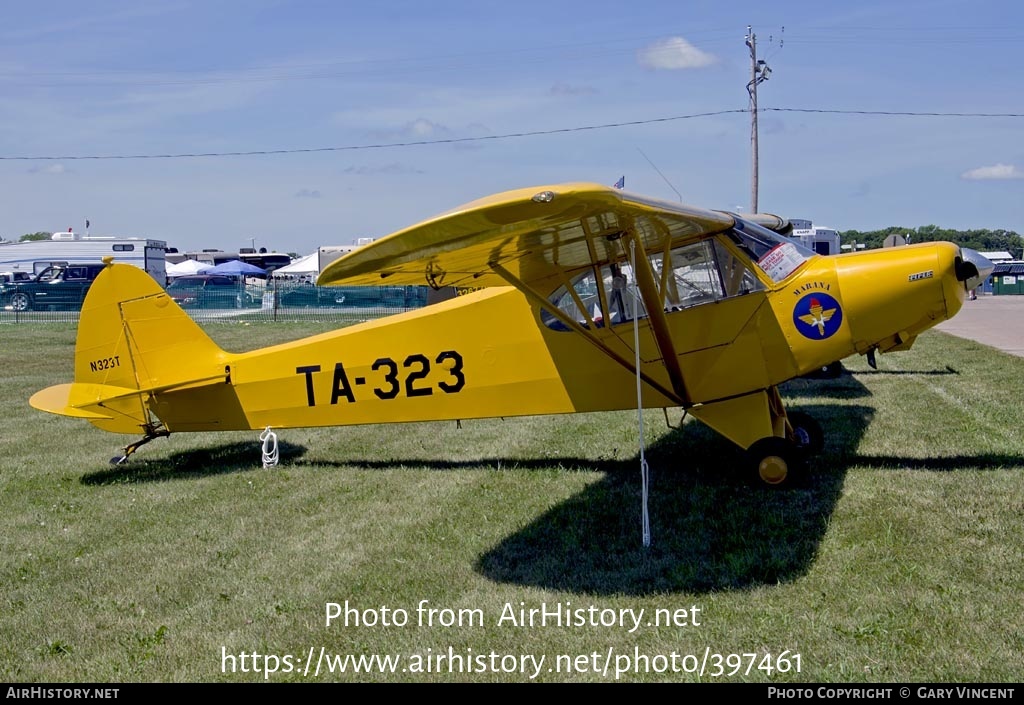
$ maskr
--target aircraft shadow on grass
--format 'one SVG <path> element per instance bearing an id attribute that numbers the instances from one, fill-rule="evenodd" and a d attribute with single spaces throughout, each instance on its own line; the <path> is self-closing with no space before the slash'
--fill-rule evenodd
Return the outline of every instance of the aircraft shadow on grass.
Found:
<path id="1" fill-rule="evenodd" d="M 645 451 L 649 480 L 648 487 L 649 547 L 642 544 L 642 490 L 639 457 L 607 465 L 605 478 L 541 516 L 482 555 L 475 568 L 494 581 L 594 595 L 636 595 L 740 589 L 792 580 L 806 572 L 813 560 L 843 486 L 846 463 L 871 420 L 872 409 L 861 406 L 802 406 L 794 404 L 791 408 L 812 414 L 824 427 L 838 430 L 827 437 L 825 451 L 813 461 L 808 479 L 799 486 L 777 492 L 753 481 L 741 452 L 701 424 L 689 423 L 667 434 Z"/>
<path id="2" fill-rule="evenodd" d="M 786 389 L 791 411 L 803 411 L 816 419 L 825 431 L 825 450 L 812 461 L 808 479 L 797 487 L 776 492 L 752 480 L 743 455 L 734 445 L 700 423 L 687 423 L 668 432 L 644 451 L 648 469 L 649 547 L 642 543 L 642 489 L 639 454 L 626 458 L 547 457 L 534 459 L 498 458 L 464 460 L 402 459 L 403 466 L 447 471 L 492 466 L 528 470 L 556 467 L 605 473 L 603 479 L 552 508 L 481 555 L 474 568 L 493 581 L 594 595 L 639 595 L 743 589 L 795 580 L 811 566 L 842 489 L 847 468 L 854 466 L 945 471 L 966 467 L 992 469 L 1021 464 L 1021 458 L 990 454 L 927 459 L 857 455 L 856 450 L 875 413 L 872 407 L 852 404 L 801 403 L 801 395 L 852 399 L 870 394 L 853 376 L 846 375 L 825 385 L 793 381 Z M 167 481 L 253 471 L 260 467 L 254 463 L 254 443 L 247 441 L 176 453 L 166 458 L 132 463 L 84 476 L 84 484 Z M 400 461 L 355 458 L 334 462 L 317 460 L 316 465 L 340 468 L 392 469 Z M 304 465 L 305 446 L 280 443 L 280 464 Z"/>
<path id="3" fill-rule="evenodd" d="M 144 460 L 135 455 L 131 462 L 83 475 L 81 482 L 88 485 L 130 484 L 215 476 L 260 470 L 260 445 L 248 440 L 203 448 L 177 452 L 163 458 Z M 307 450 L 304 446 L 280 442 L 278 446 L 279 464 L 295 463 Z"/>

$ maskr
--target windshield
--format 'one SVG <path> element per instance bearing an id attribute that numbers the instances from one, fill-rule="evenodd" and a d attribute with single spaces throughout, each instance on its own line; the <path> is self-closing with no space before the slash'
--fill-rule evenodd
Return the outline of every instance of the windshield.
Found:
<path id="1" fill-rule="evenodd" d="M 734 227 L 730 233 L 733 240 L 742 251 L 750 257 L 752 261 L 776 283 L 783 280 L 794 272 L 816 253 L 793 240 L 741 218 L 736 218 Z"/>

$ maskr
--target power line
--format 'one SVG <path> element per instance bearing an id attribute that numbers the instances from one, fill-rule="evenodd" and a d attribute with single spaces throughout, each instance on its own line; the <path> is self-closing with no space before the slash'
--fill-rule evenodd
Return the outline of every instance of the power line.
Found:
<path id="1" fill-rule="evenodd" d="M 504 140 L 509 139 L 610 129 L 740 113 L 750 114 L 749 108 L 714 111 L 658 118 L 555 129 L 518 132 L 495 135 L 400 142 L 306 148 L 190 153 L 107 155 L 17 156 L 0 156 L 0 161 L 52 161 L 169 159 L 262 156 L 367 150 Z M 827 114 L 926 117 L 997 118 L 1023 118 L 1024 113 L 986 113 L 842 110 L 793 108 L 758 108 L 758 112 L 783 112 Z"/>
<path id="2" fill-rule="evenodd" d="M 899 116 L 928 117 L 1011 117 L 1015 118 L 1024 117 L 1024 113 L 977 113 L 943 112 L 901 111 L 882 111 L 848 110 L 811 109 L 789 108 L 763 108 L 762 111 L 789 112 L 835 114 L 864 115 Z"/>

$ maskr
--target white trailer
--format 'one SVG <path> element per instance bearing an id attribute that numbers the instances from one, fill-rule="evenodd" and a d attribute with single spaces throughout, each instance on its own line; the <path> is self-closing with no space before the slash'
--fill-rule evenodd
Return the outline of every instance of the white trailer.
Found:
<path id="1" fill-rule="evenodd" d="M 838 254 L 841 249 L 841 240 L 839 232 L 831 228 L 815 226 L 810 221 L 790 219 L 793 229 L 789 237 L 811 250 L 819 254 L 826 255 Z"/>
<path id="2" fill-rule="evenodd" d="M 113 256 L 115 262 L 131 264 L 145 270 L 162 286 L 166 284 L 166 253 L 167 245 L 165 241 L 145 238 L 123 238 L 103 236 L 82 236 L 70 230 L 53 234 L 50 239 L 15 243 L 0 244 L 0 272 L 13 274 L 26 273 L 34 276 L 47 267 L 56 264 L 81 264 L 101 262 L 103 257 Z"/>

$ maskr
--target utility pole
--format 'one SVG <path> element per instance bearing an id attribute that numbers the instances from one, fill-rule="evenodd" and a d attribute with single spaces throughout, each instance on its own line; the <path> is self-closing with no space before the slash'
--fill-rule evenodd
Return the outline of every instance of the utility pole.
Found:
<path id="1" fill-rule="evenodd" d="M 771 71 L 764 60 L 757 60 L 756 43 L 756 35 L 752 32 L 752 27 L 748 25 L 745 42 L 750 51 L 751 63 L 751 79 L 747 85 L 751 118 L 751 137 L 752 159 L 751 184 L 751 214 L 758 213 L 758 117 L 757 88 L 758 84 L 768 79 Z"/>

